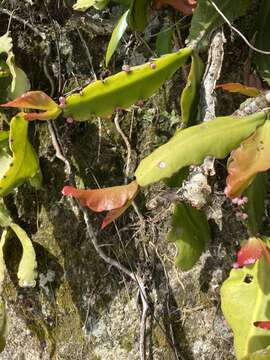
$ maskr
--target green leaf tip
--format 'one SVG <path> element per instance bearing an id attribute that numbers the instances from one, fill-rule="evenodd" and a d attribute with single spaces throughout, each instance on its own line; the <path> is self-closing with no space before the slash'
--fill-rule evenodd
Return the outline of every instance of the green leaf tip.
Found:
<path id="1" fill-rule="evenodd" d="M 247 196 L 248 200 L 244 208 L 245 213 L 248 215 L 247 224 L 250 234 L 254 236 L 261 232 L 263 224 L 263 219 L 265 215 L 266 210 L 265 209 L 265 202 L 267 195 L 267 176 L 266 172 L 262 173 L 258 173 L 255 177 L 253 181 L 244 194 Z"/>
<path id="2" fill-rule="evenodd" d="M 0 183 L 0 196 L 4 196 L 10 193 L 27 179 L 31 180 L 36 180 L 35 184 L 37 187 L 41 185 L 42 177 L 37 156 L 33 148 L 28 139 L 28 122 L 24 118 L 24 114 L 21 113 L 12 118 L 10 125 L 9 143 L 12 154 L 7 171 L 1 174 Z"/>
<path id="3" fill-rule="evenodd" d="M 127 18 L 129 14 L 129 10 L 128 10 L 122 15 L 113 31 L 112 35 L 107 48 L 105 62 L 105 63 L 107 67 L 118 45 L 128 26 Z"/>
<path id="4" fill-rule="evenodd" d="M 205 67 L 199 55 L 195 52 L 193 52 L 192 57 L 192 62 L 186 85 L 181 95 L 180 99 L 181 113 L 181 117 L 182 123 L 188 126 L 196 124 L 196 120 L 199 98 L 201 81 L 203 76 Z"/>

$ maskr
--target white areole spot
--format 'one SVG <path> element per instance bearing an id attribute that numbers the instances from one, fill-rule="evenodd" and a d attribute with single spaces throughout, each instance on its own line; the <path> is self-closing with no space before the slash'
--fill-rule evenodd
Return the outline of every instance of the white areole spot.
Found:
<path id="1" fill-rule="evenodd" d="M 159 168 L 161 168 L 162 169 L 166 167 L 166 163 L 162 161 L 158 164 Z"/>

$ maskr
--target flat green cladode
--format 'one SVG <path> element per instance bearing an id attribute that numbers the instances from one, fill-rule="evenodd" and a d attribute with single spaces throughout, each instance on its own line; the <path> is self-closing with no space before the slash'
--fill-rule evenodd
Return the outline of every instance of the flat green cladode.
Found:
<path id="1" fill-rule="evenodd" d="M 175 53 L 165 55 L 158 59 L 139 66 L 133 67 L 126 71 L 122 71 L 103 80 L 99 80 L 92 83 L 85 87 L 82 92 L 71 95 L 66 98 L 66 105 L 63 112 L 65 118 L 71 117 L 77 121 L 84 121 L 89 119 L 93 115 L 103 117 L 111 115 L 117 108 L 127 108 L 138 101 L 147 99 L 168 79 L 184 64 L 193 51 L 189 48 L 185 48 Z"/>
<path id="2" fill-rule="evenodd" d="M 223 284 L 221 288 L 221 308 L 227 322 L 232 329 L 234 334 L 234 346 L 237 360 L 268 360 L 270 357 L 263 357 L 264 352 L 269 355 L 269 350 L 265 350 L 270 342 L 270 331 L 254 326 L 254 322 L 269 320 L 270 284 L 270 272 L 268 263 L 264 255 L 253 264 L 239 269 L 231 270 L 229 278 Z M 261 349 L 261 355 L 251 355 Z"/>
<path id="3" fill-rule="evenodd" d="M 231 151 L 239 146 L 241 142 L 249 136 L 258 127 L 264 124 L 268 117 L 268 111 L 263 111 L 252 115 L 241 118 L 229 116 L 216 118 L 210 121 L 178 131 L 167 143 L 161 146 L 146 158 L 141 161 L 135 173 L 136 179 L 140 186 L 146 186 L 164 179 L 169 178 L 179 171 L 180 169 L 190 165 L 200 165 L 206 156 L 212 156 L 218 159 L 225 158 Z"/>

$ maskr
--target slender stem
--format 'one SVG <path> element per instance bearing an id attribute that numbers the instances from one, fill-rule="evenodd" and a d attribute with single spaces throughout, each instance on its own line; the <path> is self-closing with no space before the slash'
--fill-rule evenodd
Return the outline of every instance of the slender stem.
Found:
<path id="1" fill-rule="evenodd" d="M 127 152 L 127 156 L 125 168 L 125 183 L 127 183 L 128 178 L 130 169 L 131 151 L 131 147 L 129 141 L 127 137 L 122 130 L 119 123 L 119 113 L 117 112 L 115 116 L 114 121 L 117 131 L 120 135 L 124 142 L 126 146 Z"/>
<path id="2" fill-rule="evenodd" d="M 97 237 L 94 231 L 89 215 L 88 210 L 82 206 L 76 201 L 72 201 L 72 206 L 74 210 L 78 209 L 82 212 L 86 226 L 87 230 L 87 234 L 95 249 L 98 254 L 107 264 L 116 268 L 122 273 L 126 275 L 136 283 L 138 287 L 142 304 L 142 313 L 140 321 L 140 338 L 139 342 L 140 352 L 140 360 L 146 360 L 146 351 L 145 347 L 146 337 L 146 328 L 147 318 L 149 310 L 149 305 L 147 293 L 143 280 L 139 275 L 129 270 L 123 265 L 117 261 L 106 255 L 102 248 L 98 243 Z M 55 126 L 49 121 L 48 127 L 52 137 L 52 142 L 56 152 L 57 157 L 64 162 L 66 168 L 66 172 L 69 178 L 70 182 L 73 186 L 75 185 L 74 176 L 71 169 L 72 169 L 69 160 L 65 156 L 59 139 L 59 135 Z"/>
<path id="3" fill-rule="evenodd" d="M 120 263 L 106 255 L 102 248 L 98 243 L 97 238 L 93 229 L 87 209 L 78 204 L 78 206 L 83 214 L 84 219 L 87 229 L 87 234 L 99 256 L 108 264 L 116 268 L 121 272 L 125 274 L 130 277 L 133 281 L 136 281 L 136 277 L 134 273 L 130 271 Z"/>

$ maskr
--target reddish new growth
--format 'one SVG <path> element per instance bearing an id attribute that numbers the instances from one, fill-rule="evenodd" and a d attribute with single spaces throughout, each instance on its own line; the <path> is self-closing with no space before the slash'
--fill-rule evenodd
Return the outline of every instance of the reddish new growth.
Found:
<path id="1" fill-rule="evenodd" d="M 270 251 L 266 244 L 260 239 L 258 238 L 251 238 L 243 244 L 237 255 L 237 267 L 241 267 L 253 264 L 262 256 L 265 255 L 265 256 L 270 267 Z"/>
<path id="2" fill-rule="evenodd" d="M 224 84 L 220 84 L 216 85 L 216 88 L 221 88 L 224 90 L 234 93 L 240 93 L 246 96 L 250 97 L 254 97 L 258 96 L 262 94 L 261 90 L 257 89 L 258 88 L 246 86 L 239 83 L 226 83 Z"/>
<path id="3" fill-rule="evenodd" d="M 96 212 L 109 211 L 107 215 L 104 219 L 102 224 L 102 228 L 106 227 L 110 223 L 119 217 L 131 204 L 133 200 L 138 193 L 139 187 L 136 181 L 134 181 L 127 185 L 110 187 L 108 188 L 88 190 L 77 189 L 71 186 L 65 186 L 62 191 L 63 195 L 71 196 L 78 199 L 82 205 L 90 208 L 91 210 Z"/>
<path id="4" fill-rule="evenodd" d="M 11 107 L 29 109 L 44 110 L 41 112 L 24 113 L 25 120 L 48 120 L 57 118 L 61 112 L 61 108 L 45 93 L 41 91 L 29 91 L 14 100 L 8 102 L 0 105 L 2 107 Z"/>
<path id="5" fill-rule="evenodd" d="M 265 330 L 270 330 L 270 321 L 257 321 L 253 323 L 254 326 Z"/>
<path id="6" fill-rule="evenodd" d="M 197 4 L 197 0 L 155 0 L 155 5 L 157 9 L 159 9 L 163 6 L 165 5 L 169 5 L 181 12 L 185 15 L 191 15 L 193 12 Z"/>

